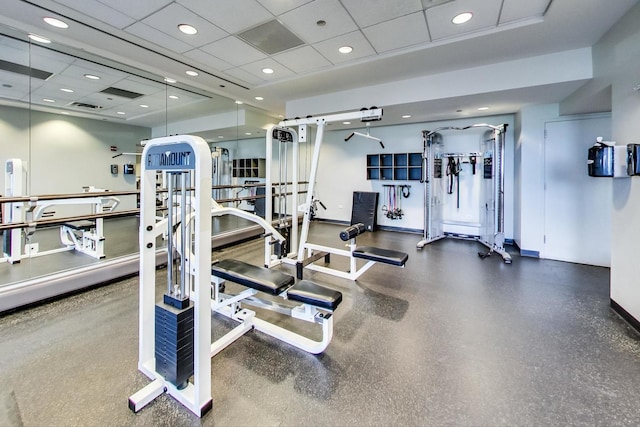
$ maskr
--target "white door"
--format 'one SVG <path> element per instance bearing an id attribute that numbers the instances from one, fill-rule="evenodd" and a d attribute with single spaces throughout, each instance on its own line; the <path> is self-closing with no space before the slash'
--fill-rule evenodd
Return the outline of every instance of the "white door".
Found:
<path id="1" fill-rule="evenodd" d="M 610 266 L 611 240 L 612 178 L 594 178 L 588 176 L 587 167 L 588 149 L 594 144 L 596 137 L 601 136 L 606 140 L 611 140 L 611 116 L 599 116 L 576 120 L 571 120 L 545 123 L 545 242 L 542 257 L 545 258 L 601 266 Z"/>

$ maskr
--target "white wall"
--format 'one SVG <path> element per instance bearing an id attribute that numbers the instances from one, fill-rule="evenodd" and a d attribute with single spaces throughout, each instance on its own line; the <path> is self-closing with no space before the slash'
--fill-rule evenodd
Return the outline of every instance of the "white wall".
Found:
<path id="1" fill-rule="evenodd" d="M 136 144 L 150 136 L 150 129 L 141 127 L 65 116 L 0 106 L 0 161 L 3 166 L 8 158 L 19 158 L 28 162 L 28 186 L 30 195 L 77 193 L 82 192 L 82 186 L 92 186 L 113 190 L 135 190 L 135 175 L 123 175 L 123 164 L 130 162 L 135 163 L 135 156 L 122 156 L 112 159 L 112 155 L 123 152 L 136 152 Z M 119 209 L 135 209 L 135 196 L 121 198 L 122 203 Z M 119 172 L 116 176 L 110 173 L 109 164 L 119 164 Z M 110 152 L 110 146 L 117 146 L 118 152 Z M 4 173 L 0 178 L 4 190 Z"/>
<path id="2" fill-rule="evenodd" d="M 444 99 L 462 96 L 531 87 L 571 81 L 586 81 L 593 77 L 591 47 L 566 51 L 492 64 L 410 79 L 326 94 L 300 99 L 287 101 L 286 112 L 287 117 L 325 114 L 326 112 L 356 110 L 364 106 L 368 107 L 372 105 L 385 106 Z"/>
<path id="3" fill-rule="evenodd" d="M 633 89 L 640 84 L 640 3 L 627 13 L 594 47 L 594 61 L 596 76 L 601 85 L 612 84 L 612 125 L 613 139 L 619 144 L 640 143 L 640 92 Z M 638 243 L 640 239 L 640 178 L 634 176 L 630 179 L 613 180 L 611 277 L 610 292 L 611 299 L 635 319 L 640 321 L 640 287 L 638 283 Z"/>
<path id="4" fill-rule="evenodd" d="M 518 187 L 515 191 L 517 195 L 515 211 L 519 214 L 516 219 L 517 233 L 513 238 L 521 250 L 522 254 L 537 257 L 543 251 L 544 225 L 544 123 L 559 118 L 557 104 L 524 107 L 518 114 L 518 128 L 519 132 L 516 136 L 516 151 L 518 155 L 516 162 L 518 166 L 516 171 Z"/>

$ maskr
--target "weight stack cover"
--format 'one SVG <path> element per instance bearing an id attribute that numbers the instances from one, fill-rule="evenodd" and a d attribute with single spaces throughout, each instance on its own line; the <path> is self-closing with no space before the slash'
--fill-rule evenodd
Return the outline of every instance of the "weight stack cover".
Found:
<path id="1" fill-rule="evenodd" d="M 375 231 L 377 220 L 377 210 L 379 194 L 376 192 L 353 192 L 353 199 L 351 221 L 351 225 L 360 223 L 364 224 L 367 231 Z"/>
<path id="2" fill-rule="evenodd" d="M 178 309 L 172 306 L 158 303 L 155 307 L 155 347 L 156 371 L 168 381 L 177 386 L 184 385 L 194 372 L 194 308 L 191 302 L 188 308 Z"/>

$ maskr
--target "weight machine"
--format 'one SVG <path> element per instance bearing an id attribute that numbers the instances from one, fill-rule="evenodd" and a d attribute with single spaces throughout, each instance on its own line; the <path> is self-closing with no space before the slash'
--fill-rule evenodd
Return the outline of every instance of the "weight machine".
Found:
<path id="1" fill-rule="evenodd" d="M 442 127 L 431 131 L 423 130 L 423 152 L 422 157 L 424 193 L 424 224 L 423 239 L 417 243 L 417 248 L 421 249 L 427 244 L 449 236 L 467 238 L 475 240 L 489 248 L 489 252 L 477 254 L 483 259 L 495 252 L 501 255 L 505 263 L 511 263 L 511 257 L 504 248 L 504 155 L 507 124 L 496 126 L 485 124 L 475 124 L 463 127 Z M 465 157 L 472 166 L 474 175 L 478 167 L 485 183 L 483 204 L 480 208 L 483 220 L 480 229 L 479 237 L 445 232 L 443 220 L 442 203 L 438 202 L 437 191 L 441 189 L 443 178 L 448 178 L 448 193 L 452 195 L 455 187 L 458 209 L 460 205 L 460 186 L 459 182 L 460 162 Z M 448 153 L 443 151 L 442 131 L 460 131 L 487 128 L 480 146 L 482 151 L 465 153 L 456 152 Z"/>
<path id="2" fill-rule="evenodd" d="M 103 218 L 98 217 L 93 220 L 66 222 L 60 226 L 60 240 L 64 246 L 60 248 L 41 251 L 38 243 L 29 243 L 36 230 L 36 225 L 30 225 L 23 229 L 16 228 L 5 232 L 3 250 L 6 261 L 12 264 L 18 263 L 21 259 L 51 254 L 64 251 L 75 250 L 100 260 L 105 257 L 104 248 L 105 243 Z M 61 198 L 45 200 L 41 200 L 36 196 L 31 198 L 26 202 L 15 202 L 8 204 L 7 214 L 3 216 L 3 223 L 25 223 L 32 224 L 43 218 L 51 218 L 55 213 L 49 210 L 55 206 L 74 205 L 90 205 L 92 216 L 114 211 L 121 201 L 117 197 L 96 194 L 96 197 L 68 198 Z M 26 163 L 19 159 L 8 159 L 5 165 L 5 194 L 9 197 L 15 197 L 26 196 Z M 92 187 L 86 187 L 84 192 L 104 193 L 105 190 Z"/>
<path id="3" fill-rule="evenodd" d="M 297 166 L 299 149 L 298 143 L 307 141 L 308 126 L 316 126 L 316 132 L 312 159 L 305 202 L 297 207 L 298 211 L 303 212 L 303 222 L 298 243 L 297 222 L 293 220 L 291 236 L 292 249 L 298 248 L 282 257 L 273 255 L 273 251 L 265 250 L 265 266 L 272 266 L 281 263 L 296 264 L 297 278 L 302 279 L 304 268 L 322 272 L 349 279 L 355 280 L 376 262 L 386 263 L 402 267 L 408 258 L 407 254 L 379 248 L 367 247 L 357 248 L 355 239 L 363 230 L 357 227 L 358 232 L 350 232 L 348 250 L 329 247 L 308 242 L 311 213 L 314 208 L 314 193 L 321 149 L 323 141 L 325 127 L 328 123 L 358 120 L 366 123 L 381 120 L 383 112 L 380 108 L 372 107 L 358 111 L 315 117 L 299 118 L 283 121 L 277 126 L 271 127 L 267 132 L 266 145 L 267 169 L 266 193 L 270 195 L 273 187 L 271 175 L 272 147 L 273 140 L 292 145 L 293 159 L 293 194 L 298 195 L 298 181 Z M 349 258 L 350 268 L 348 272 L 329 267 L 313 264 L 322 258 L 328 263 L 331 254 Z M 273 208 L 267 196 L 266 215 L 267 222 L 272 219 Z M 357 266 L 357 258 L 367 261 L 359 270 Z M 381 143 L 380 139 L 359 133 L 358 136 L 363 136 Z M 353 132 L 346 140 L 357 134 Z"/>
<path id="4" fill-rule="evenodd" d="M 162 394 L 166 392 L 199 417 L 212 408 L 211 385 L 211 285 L 211 181 L 212 159 L 209 147 L 203 138 L 182 135 L 154 139 L 145 144 L 142 159 L 140 213 L 139 340 L 138 369 L 153 381 L 129 398 L 129 408 L 136 412 Z M 160 303 L 156 298 L 156 261 L 157 243 L 165 232 L 167 236 L 167 262 L 166 291 Z M 156 215 L 156 171 L 167 171 L 167 216 L 160 220 Z M 181 231 L 179 241 L 174 241 L 174 228 Z M 194 215 L 193 221 L 184 221 L 188 213 Z M 193 256 L 178 256 L 190 252 L 193 246 Z"/>

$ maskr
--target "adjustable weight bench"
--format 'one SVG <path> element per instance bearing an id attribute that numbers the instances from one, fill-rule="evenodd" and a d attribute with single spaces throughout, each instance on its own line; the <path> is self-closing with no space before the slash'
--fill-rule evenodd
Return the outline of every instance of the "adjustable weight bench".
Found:
<path id="1" fill-rule="evenodd" d="M 81 220 L 77 221 L 67 222 L 61 225 L 60 230 L 60 237 L 62 242 L 67 248 L 74 249 L 79 252 L 84 253 L 98 259 L 105 258 L 104 247 L 105 237 L 100 233 L 96 220 Z"/>
<path id="2" fill-rule="evenodd" d="M 366 227 L 361 222 L 345 229 L 340 232 L 340 238 L 344 241 L 351 241 L 348 245 L 349 250 L 344 250 L 311 244 L 307 244 L 306 247 L 309 251 L 307 258 L 296 263 L 298 280 L 303 278 L 303 268 L 314 270 L 353 280 L 357 280 L 361 275 L 376 263 L 381 263 L 401 267 L 403 268 L 408 259 L 408 254 L 404 252 L 370 246 L 364 246 L 358 247 L 356 244 L 356 237 L 366 231 Z M 318 260 L 324 257 L 326 263 L 330 263 L 330 254 L 334 254 L 350 258 L 350 270 L 346 272 L 329 267 L 313 264 Z M 357 258 L 368 262 L 358 269 L 356 262 Z"/>
<path id="3" fill-rule="evenodd" d="M 225 259 L 213 264 L 211 269 L 213 288 L 212 310 L 239 322 L 239 325 L 212 344 L 211 356 L 215 355 L 251 329 L 255 329 L 310 353 L 317 354 L 325 350 L 331 341 L 333 332 L 333 312 L 342 301 L 342 293 L 304 279 L 296 284 L 293 277 L 285 273 L 231 259 Z M 242 303 L 260 308 L 278 312 L 300 320 L 320 324 L 322 328 L 322 341 L 316 341 L 257 317 L 255 312 L 242 307 Z M 222 286 L 225 280 L 239 284 L 248 288 L 235 295 L 224 293 Z M 263 299 L 256 296 L 259 292 L 280 297 L 300 304 L 293 307 L 270 300 Z"/>

